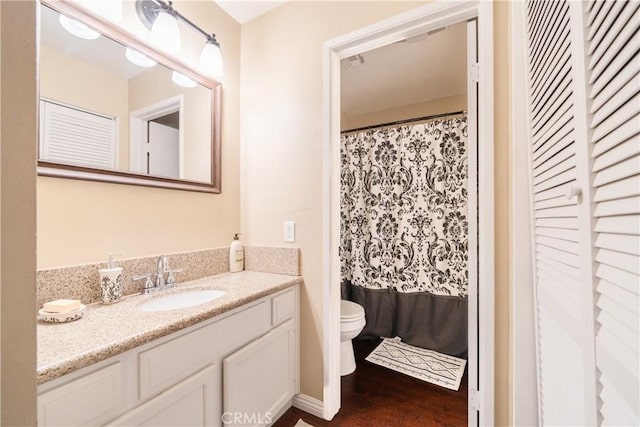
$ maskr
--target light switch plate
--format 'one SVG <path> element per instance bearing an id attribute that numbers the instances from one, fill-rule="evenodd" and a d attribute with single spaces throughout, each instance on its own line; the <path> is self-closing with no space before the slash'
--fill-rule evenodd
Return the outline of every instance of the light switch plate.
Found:
<path id="1" fill-rule="evenodd" d="M 292 243 L 295 242 L 295 222 L 293 221 L 285 221 L 284 224 L 284 242 Z"/>

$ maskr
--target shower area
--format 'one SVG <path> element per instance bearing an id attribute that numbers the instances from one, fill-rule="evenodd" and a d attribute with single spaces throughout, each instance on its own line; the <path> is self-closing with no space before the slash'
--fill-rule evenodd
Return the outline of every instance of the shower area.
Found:
<path id="1" fill-rule="evenodd" d="M 460 358 L 467 358 L 469 271 L 469 163 L 467 108 L 466 23 L 461 23 L 342 60 L 341 74 L 342 124 L 340 155 L 340 267 L 342 299 L 356 302 L 364 308 L 366 324 L 357 339 L 398 337 L 403 343 Z"/>

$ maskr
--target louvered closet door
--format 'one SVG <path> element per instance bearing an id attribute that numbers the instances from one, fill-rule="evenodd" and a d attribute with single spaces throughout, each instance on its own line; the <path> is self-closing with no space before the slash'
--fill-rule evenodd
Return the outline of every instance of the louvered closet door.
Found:
<path id="1" fill-rule="evenodd" d="M 586 175 L 586 167 L 580 164 L 580 147 L 586 158 L 585 141 L 579 140 L 578 121 L 576 117 L 577 83 L 574 75 L 576 66 L 573 29 L 570 20 L 570 3 L 566 1 L 527 1 L 526 6 L 526 23 L 529 91 L 527 95 L 534 231 L 536 310 L 540 420 L 543 425 L 594 425 L 596 421 L 592 294 L 589 242 L 584 239 L 589 212 L 582 199 L 566 193 L 587 184 L 578 180 Z"/>
<path id="2" fill-rule="evenodd" d="M 640 383 L 639 376 L 640 354 L 639 350 L 640 324 L 639 312 L 640 300 L 640 36 L 640 1 L 590 1 L 585 7 L 587 30 L 588 95 L 591 102 L 590 115 L 593 184 L 595 212 L 596 306 L 596 362 L 598 374 L 601 421 L 603 425 L 640 425 Z"/>
<path id="3" fill-rule="evenodd" d="M 82 166 L 112 169 L 117 168 L 116 154 L 117 134 L 117 121 L 113 118 L 100 115 L 47 101 L 41 99 L 40 104 L 41 115 L 40 126 L 40 159 L 60 163 Z"/>

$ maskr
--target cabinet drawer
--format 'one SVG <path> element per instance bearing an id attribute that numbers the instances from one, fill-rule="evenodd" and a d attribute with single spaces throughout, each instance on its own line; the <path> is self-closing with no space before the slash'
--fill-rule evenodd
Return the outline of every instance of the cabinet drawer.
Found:
<path id="1" fill-rule="evenodd" d="M 39 395 L 38 400 L 38 426 L 73 425 L 100 425 L 122 412 L 124 404 L 123 399 L 124 393 L 123 370 L 121 362 L 117 362 L 66 384 Z"/>
<path id="2" fill-rule="evenodd" d="M 290 291 L 272 298 L 272 326 L 276 326 L 293 317 L 295 310 L 295 290 L 290 290 Z"/>
<path id="3" fill-rule="evenodd" d="M 139 353 L 139 400 L 144 400 L 160 392 L 208 365 L 216 358 L 221 356 L 261 335 L 269 329 L 270 308 L 266 300 L 214 323 L 143 352 Z"/>

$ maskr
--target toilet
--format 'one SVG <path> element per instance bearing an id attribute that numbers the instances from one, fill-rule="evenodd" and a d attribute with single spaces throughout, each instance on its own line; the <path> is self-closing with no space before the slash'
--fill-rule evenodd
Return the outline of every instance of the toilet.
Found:
<path id="1" fill-rule="evenodd" d="M 355 371 L 356 367 L 352 343 L 352 339 L 356 337 L 361 332 L 365 325 L 365 315 L 364 308 L 358 304 L 350 301 L 341 300 L 340 333 L 341 331 L 341 357 L 340 366 L 341 376 L 348 375 Z"/>

